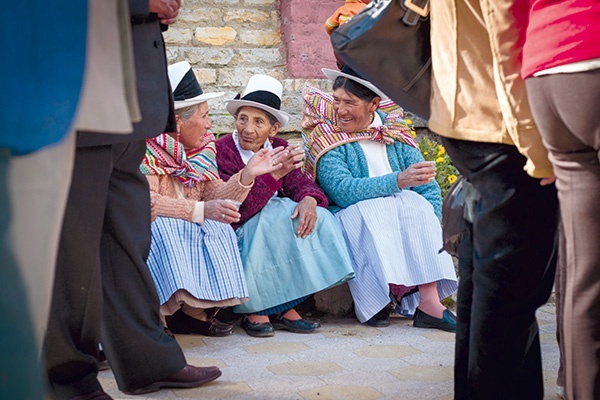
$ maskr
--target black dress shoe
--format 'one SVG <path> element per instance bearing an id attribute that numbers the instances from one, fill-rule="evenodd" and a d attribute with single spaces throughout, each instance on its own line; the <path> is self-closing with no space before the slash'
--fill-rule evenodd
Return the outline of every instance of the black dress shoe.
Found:
<path id="1" fill-rule="evenodd" d="M 197 387 L 214 380 L 221 376 L 221 372 L 218 367 L 214 366 L 206 367 L 198 367 L 190 365 L 186 365 L 182 370 L 163 379 L 141 388 L 124 391 L 127 394 L 132 394 L 134 395 L 155 392 L 163 388 L 192 388 Z"/>
<path id="2" fill-rule="evenodd" d="M 365 323 L 371 326 L 376 327 L 386 327 L 390 325 L 390 320 L 388 307 L 387 306 L 381 310 L 376 314 L 368 320 Z"/>
<path id="3" fill-rule="evenodd" d="M 423 312 L 417 307 L 414 315 L 413 322 L 413 327 L 428 328 L 434 328 L 450 332 L 456 332 L 456 316 L 448 309 L 444 310 L 442 318 L 436 318 L 430 315 Z"/>
<path id="4" fill-rule="evenodd" d="M 98 371 L 102 371 L 110 369 L 110 367 L 107 359 L 103 350 L 101 350 L 99 351 L 98 360 Z"/>
<path id="5" fill-rule="evenodd" d="M 320 323 L 315 321 L 311 321 L 303 319 L 292 320 L 279 316 L 274 319 L 273 324 L 274 329 L 279 330 L 285 330 L 296 333 L 311 333 L 320 327 Z"/>
<path id="6" fill-rule="evenodd" d="M 273 325 L 269 322 L 261 323 L 256 323 L 250 322 L 248 318 L 244 317 L 241 323 L 241 327 L 245 330 L 248 335 L 255 337 L 271 337 L 275 334 Z"/>
<path id="7" fill-rule="evenodd" d="M 202 321 L 185 314 L 181 309 L 172 315 L 165 318 L 170 331 L 175 334 L 199 334 L 207 336 L 218 337 L 227 336 L 233 332 L 233 325 L 221 322 L 213 316 L 206 321 Z"/>
<path id="8" fill-rule="evenodd" d="M 74 397 L 69 400 L 113 400 L 113 398 L 101 390 L 99 390 L 87 394 Z"/>

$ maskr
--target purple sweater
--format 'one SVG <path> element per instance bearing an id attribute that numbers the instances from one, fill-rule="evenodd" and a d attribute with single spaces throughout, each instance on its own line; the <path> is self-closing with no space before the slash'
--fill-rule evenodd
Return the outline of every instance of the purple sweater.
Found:
<path id="1" fill-rule="evenodd" d="M 318 206 L 327 207 L 326 196 L 320 187 L 309 178 L 299 169 L 295 169 L 280 180 L 275 180 L 270 173 L 257 177 L 254 184 L 247 197 L 240 208 L 241 218 L 239 222 L 232 224 L 234 230 L 263 209 L 276 190 L 279 197 L 287 197 L 298 202 L 308 195 L 316 199 Z M 231 134 L 227 134 L 216 142 L 218 167 L 220 178 L 227 182 L 230 177 L 245 167 Z M 288 141 L 275 137 L 272 141 L 273 147 L 288 146 Z"/>

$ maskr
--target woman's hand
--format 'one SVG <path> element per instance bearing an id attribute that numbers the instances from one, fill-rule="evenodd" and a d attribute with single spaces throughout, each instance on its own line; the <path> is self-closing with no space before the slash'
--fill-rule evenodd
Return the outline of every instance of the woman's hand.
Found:
<path id="1" fill-rule="evenodd" d="M 411 165 L 405 170 L 401 172 L 397 175 L 397 184 L 400 189 L 410 187 L 418 186 L 430 182 L 435 178 L 436 172 L 435 162 L 423 161 Z"/>
<path id="2" fill-rule="evenodd" d="M 287 147 L 288 153 L 286 157 L 282 156 L 277 159 L 283 164 L 281 168 L 270 174 L 277 180 L 281 179 L 291 171 L 302 167 L 305 159 L 305 153 L 303 149 L 301 144 L 295 144 Z"/>
<path id="3" fill-rule="evenodd" d="M 151 221 L 153 221 L 156 219 L 158 211 L 156 209 L 156 205 L 158 194 L 152 191 L 150 191 L 150 197 L 151 217 Z"/>
<path id="4" fill-rule="evenodd" d="M 296 235 L 301 238 L 305 238 L 313 232 L 316 224 L 317 218 L 316 208 L 317 206 L 317 200 L 309 196 L 305 196 L 298 204 L 295 208 L 291 216 L 292 219 L 299 218 Z"/>
<path id="5" fill-rule="evenodd" d="M 220 222 L 229 224 L 240 220 L 241 215 L 238 211 L 238 206 L 233 202 L 226 199 L 221 199 L 215 200 L 206 201 L 204 205 L 204 218 L 214 220 Z"/>
<path id="6" fill-rule="evenodd" d="M 279 169 L 283 166 L 282 159 L 286 159 L 287 157 L 288 150 L 281 146 L 280 146 L 271 150 L 266 149 L 262 149 L 257 152 L 251 157 L 246 166 L 241 172 L 241 183 L 246 186 L 251 185 L 256 177 L 268 173 L 270 173 Z"/>

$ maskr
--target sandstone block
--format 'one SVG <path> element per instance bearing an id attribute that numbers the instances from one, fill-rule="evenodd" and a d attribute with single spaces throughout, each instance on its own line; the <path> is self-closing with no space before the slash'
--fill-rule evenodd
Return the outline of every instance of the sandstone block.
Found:
<path id="1" fill-rule="evenodd" d="M 226 11 L 222 8 L 216 8 L 198 7 L 190 8 L 188 7 L 184 8 L 182 7 L 178 16 L 177 24 L 195 24 L 207 22 L 212 21 L 218 21 L 222 20 L 224 11 Z"/>
<path id="2" fill-rule="evenodd" d="M 277 46 L 281 45 L 281 40 L 279 28 L 274 30 L 252 30 L 248 31 L 240 32 L 240 38 L 242 42 L 246 44 L 264 47 L 268 47 Z"/>
<path id="3" fill-rule="evenodd" d="M 263 24 L 269 20 L 274 26 L 277 26 L 278 22 L 276 19 L 272 19 L 274 14 L 256 10 L 248 9 L 237 9 L 235 10 L 229 10 L 223 18 L 226 23 L 233 21 L 239 22 L 245 24 L 251 23 L 256 24 Z"/>
<path id="4" fill-rule="evenodd" d="M 195 37 L 198 42 L 218 46 L 229 44 L 235 41 L 237 34 L 236 30 L 230 27 L 201 27 L 195 29 Z"/>
<path id="5" fill-rule="evenodd" d="M 270 48 L 264 49 L 258 48 L 260 49 L 239 49 L 238 53 L 241 59 L 240 63 L 251 65 L 262 65 L 267 66 L 271 65 L 274 66 L 283 64 L 283 59 L 280 51 L 276 48 Z"/>
<path id="6" fill-rule="evenodd" d="M 216 65 L 220 66 L 229 64 L 234 56 L 234 50 L 230 48 L 214 47 L 195 47 L 187 50 L 185 54 L 188 60 L 192 64 L 198 64 L 199 66 L 212 65 Z"/>
<path id="7" fill-rule="evenodd" d="M 166 44 L 179 44 L 179 45 L 191 43 L 192 35 L 192 30 L 188 28 L 180 28 L 170 27 L 167 31 L 163 32 L 163 36 Z"/>

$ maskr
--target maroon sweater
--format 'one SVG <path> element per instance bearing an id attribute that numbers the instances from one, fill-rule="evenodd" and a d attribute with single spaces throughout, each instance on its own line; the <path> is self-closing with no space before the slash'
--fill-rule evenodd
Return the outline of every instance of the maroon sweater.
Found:
<path id="1" fill-rule="evenodd" d="M 319 207 L 327 207 L 327 200 L 323 190 L 299 169 L 295 169 L 280 180 L 275 180 L 270 173 L 257 177 L 254 184 L 247 197 L 240 208 L 241 218 L 239 222 L 231 225 L 235 230 L 241 225 L 263 209 L 276 190 L 279 197 L 287 197 L 297 202 L 308 196 L 315 198 Z M 225 181 L 245 167 L 231 134 L 227 134 L 216 142 L 217 154 L 217 161 L 220 178 Z M 288 142 L 276 137 L 272 139 L 272 147 L 288 147 Z"/>

